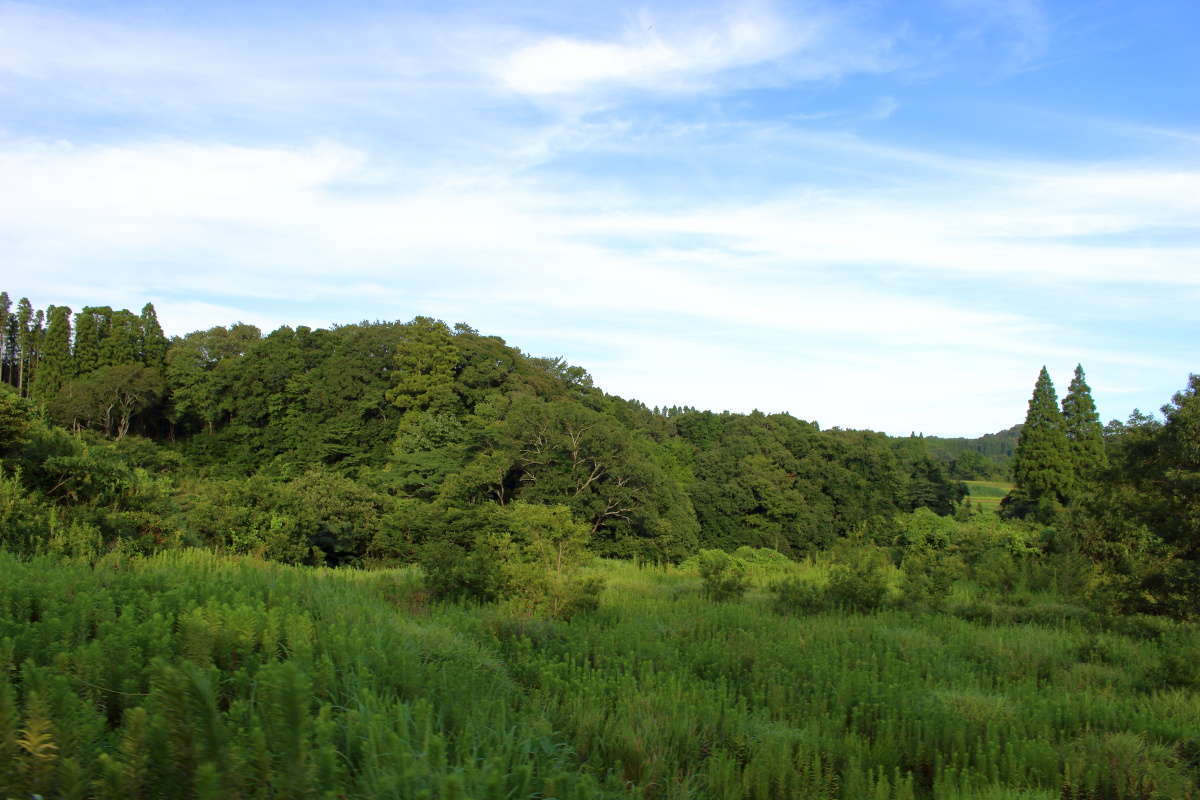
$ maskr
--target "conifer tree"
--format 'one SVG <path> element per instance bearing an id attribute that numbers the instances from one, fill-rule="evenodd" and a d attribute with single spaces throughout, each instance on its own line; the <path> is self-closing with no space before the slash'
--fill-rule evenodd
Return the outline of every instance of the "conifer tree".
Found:
<path id="1" fill-rule="evenodd" d="M 1053 384 L 1047 369 L 1043 366 L 1029 402 L 1027 415 L 1014 455 L 1013 469 L 1016 488 L 1004 501 L 1003 510 L 1006 516 L 1034 516 L 1045 522 L 1050 522 L 1055 509 L 1066 503 L 1069 497 L 1072 483 L 1072 465 L 1065 425 Z"/>
<path id="2" fill-rule="evenodd" d="M 0 383 L 9 379 L 7 356 L 8 352 L 8 323 L 11 312 L 11 301 L 7 292 L 0 292 Z"/>
<path id="3" fill-rule="evenodd" d="M 75 370 L 78 375 L 87 375 L 99 367 L 100 350 L 99 333 L 96 318 L 91 307 L 86 307 L 75 317 L 75 341 L 74 350 Z"/>
<path id="4" fill-rule="evenodd" d="M 37 400 L 44 401 L 53 398 L 67 381 L 74 377 L 74 364 L 71 351 L 71 308 L 63 306 L 50 306 L 49 321 L 40 349 L 38 368 L 32 379 L 31 393 Z"/>
<path id="5" fill-rule="evenodd" d="M 45 333 L 45 325 L 47 318 L 47 313 L 41 309 L 37 309 L 34 315 L 30 333 L 30 374 L 27 380 L 27 385 L 31 386 L 32 379 L 40 362 L 42 345 Z M 53 310 L 53 306 L 48 310 Z"/>
<path id="6" fill-rule="evenodd" d="M 26 393 L 26 385 L 29 374 L 28 370 L 31 354 L 31 324 L 34 316 L 32 306 L 28 298 L 24 297 L 18 302 L 16 339 L 17 349 L 17 383 L 18 391 L 23 397 Z"/>
<path id="7" fill-rule="evenodd" d="M 146 303 L 141 312 L 140 320 L 141 334 L 141 340 L 140 353 L 142 361 L 146 366 L 158 369 L 164 368 L 167 348 L 167 340 L 157 318 L 156 312 L 152 303 Z"/>
<path id="8" fill-rule="evenodd" d="M 1072 382 L 1062 402 L 1062 409 L 1066 433 L 1070 446 L 1073 472 L 1077 483 L 1085 481 L 1107 465 L 1102 426 L 1081 365 L 1077 365 Z"/>
<path id="9" fill-rule="evenodd" d="M 15 387 L 16 380 L 18 353 L 17 347 L 18 335 L 18 319 L 16 314 L 9 313 L 4 334 L 3 349 L 0 357 L 6 369 L 5 376 L 6 382 Z"/>
<path id="10" fill-rule="evenodd" d="M 130 311 L 123 309 L 113 313 L 108 331 L 101 344 L 101 366 L 112 366 L 139 362 L 139 341 L 141 329 L 141 320 Z"/>

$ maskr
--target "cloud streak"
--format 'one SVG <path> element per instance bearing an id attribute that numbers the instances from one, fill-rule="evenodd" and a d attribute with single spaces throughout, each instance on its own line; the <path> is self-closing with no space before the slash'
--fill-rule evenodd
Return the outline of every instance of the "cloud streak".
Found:
<path id="1" fill-rule="evenodd" d="M 735 72 L 734 81 L 774 84 L 790 79 L 829 80 L 851 73 L 879 71 L 888 67 L 888 39 L 849 35 L 843 18 L 827 10 L 811 10 L 798 20 L 785 17 L 766 4 L 745 4 L 713 14 L 698 24 L 692 15 L 655 15 L 645 11 L 636 15 L 617 38 L 589 39 L 552 35 L 524 44 L 503 58 L 496 73 L 503 85 L 516 92 L 532 95 L 561 95 L 626 88 L 655 92 L 696 92 L 721 82 L 722 73 Z M 775 74 L 760 72 L 749 82 L 745 70 L 773 64 Z"/>
<path id="2" fill-rule="evenodd" d="M 460 6 L 452 15 L 350 11 L 333 21 L 256 19 L 254 4 L 223 30 L 0 3 L 0 259 L 17 267 L 7 289 L 43 302 L 137 304 L 153 298 L 173 332 L 243 319 L 265 327 L 432 314 L 503 334 L 530 350 L 564 355 L 593 369 L 603 386 L 650 402 L 785 410 L 829 424 L 977 434 L 1017 422 L 1040 362 L 1064 374 L 1081 358 L 1118 402 L 1159 403 L 1185 376 L 1200 280 L 1200 162 L 1188 127 L 1058 115 L 1054 135 L 1070 140 L 1085 133 L 1103 146 L 1067 156 L 1011 146 L 1009 104 L 998 117 L 1003 146 L 991 149 L 939 136 L 984 106 L 911 128 L 930 112 L 926 85 L 964 66 L 991 81 L 1045 62 L 1055 44 L 1052 17 L 1033 1 L 930 0 L 930 5 L 741 2 L 679 9 L 588 7 L 585 24 L 573 13 L 509 16 L 483 6 Z M 868 400 L 881 382 L 893 388 L 884 408 Z M 931 10 L 947 27 L 930 31 L 917 12 Z"/>
<path id="3" fill-rule="evenodd" d="M 1037 182 L 1021 167 L 998 164 L 980 174 L 1024 176 L 1007 182 L 976 180 L 947 191 L 936 171 L 927 180 L 868 200 L 857 191 L 792 189 L 758 203 L 733 206 L 704 198 L 673 214 L 648 210 L 599 189 L 566 194 L 532 180 L 450 176 L 441 186 L 363 194 L 340 190 L 371 171 L 369 154 L 345 147 L 253 148 L 163 142 L 124 148 L 9 143 L 0 148 L 0 171 L 13 178 L 0 191 L 0 237 L 42 295 L 61 297 L 61 285 L 76 284 L 81 301 L 105 294 L 107 285 L 133 286 L 153 297 L 210 296 L 218 307 L 253 309 L 255 302 L 291 298 L 278 314 L 279 322 L 311 317 L 319 305 L 332 317 L 368 297 L 393 299 L 398 314 L 376 304 L 373 316 L 409 316 L 432 304 L 454 318 L 483 307 L 599 327 L 621 320 L 666 331 L 713 330 L 776 353 L 779 337 L 815 343 L 848 364 L 863 349 L 907 361 L 909 353 L 929 350 L 944 362 L 967 355 L 1027 363 L 1058 354 L 1066 361 L 1086 352 L 1098 362 L 1185 369 L 1168 355 L 1155 359 L 1094 350 L 1071 324 L 1050 323 L 1022 312 L 930 296 L 921 290 L 931 273 L 980 281 L 1024 277 L 1082 295 L 1108 283 L 1152 282 L 1193 289 L 1200 283 L 1200 233 L 1194 221 L 1198 175 L 1108 167 L 1104 182 L 1077 170 L 1040 170 Z M 1191 224 L 1192 245 L 1103 247 L 1075 241 L 1081 234 L 1136 232 Z M 739 401 L 726 389 L 708 403 L 753 406 L 754 384 Z M 884 424 L 830 410 L 830 421 L 857 425 Z M 797 403 L 813 402 L 811 388 L 793 395 Z M 272 315 L 249 310 L 239 316 L 265 321 Z M 628 378 L 638 371 L 627 364 L 613 373 Z M 698 398 L 712 390 L 692 380 Z"/>

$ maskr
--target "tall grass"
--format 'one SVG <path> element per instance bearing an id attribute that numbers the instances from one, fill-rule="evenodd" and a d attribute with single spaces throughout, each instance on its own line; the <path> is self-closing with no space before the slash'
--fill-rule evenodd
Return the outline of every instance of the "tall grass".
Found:
<path id="1" fill-rule="evenodd" d="M 370 572 L 295 568 L 184 550 L 147 558 L 109 558 L 93 567 L 69 560 L 0 558 L 0 796 L 90 797 L 771 798 L 972 798 L 996 800 L 1067 798 L 1195 798 L 1200 760 L 1200 685 L 1178 670 L 1178 654 L 1200 645 L 1198 632 L 1185 626 L 1097 625 L 1097 618 L 1023 579 L 1002 603 L 991 591 L 962 580 L 941 612 L 775 614 L 765 587 L 782 576 L 827 583 L 828 563 L 747 563 L 754 588 L 737 603 L 707 600 L 695 569 L 602 562 L 591 568 L 608 580 L 600 609 L 567 622 L 533 618 L 512 607 L 427 604 L 416 570 Z"/>

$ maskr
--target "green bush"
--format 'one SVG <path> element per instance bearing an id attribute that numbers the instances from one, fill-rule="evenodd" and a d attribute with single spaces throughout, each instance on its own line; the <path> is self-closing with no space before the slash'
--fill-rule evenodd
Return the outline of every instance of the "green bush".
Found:
<path id="1" fill-rule="evenodd" d="M 1187 770 L 1172 749 L 1153 742 L 1140 733 L 1123 731 L 1110 733 L 1087 732 L 1078 739 L 1068 753 L 1064 767 L 1065 776 L 1061 796 L 1065 800 L 1183 800 L 1196 797 L 1195 784 L 1187 775 Z"/>
<path id="2" fill-rule="evenodd" d="M 504 569 L 504 559 L 496 543 L 482 540 L 477 542 L 473 550 L 469 550 L 453 542 L 443 540 L 429 542 L 420 549 L 419 562 L 424 572 L 426 588 L 434 599 L 465 599 L 481 602 L 492 602 L 508 594 L 510 589 L 510 577 Z"/>
<path id="3" fill-rule="evenodd" d="M 734 551 L 733 556 L 749 565 L 787 566 L 793 562 L 787 556 L 772 548 L 765 547 L 755 548 L 744 545 L 739 547 Z"/>
<path id="4" fill-rule="evenodd" d="M 534 579 L 524 583 L 513 593 L 518 606 L 529 613 L 555 619 L 568 620 L 578 615 L 596 610 L 599 606 L 599 599 L 605 587 L 605 579 L 598 577 L 571 577 L 561 578 L 551 573 L 541 572 Z"/>
<path id="5" fill-rule="evenodd" d="M 791 577 L 771 584 L 767 589 L 774 595 L 773 608 L 780 614 L 797 614 L 818 612 L 828 608 L 829 602 L 826 591 L 815 584 L 797 577 Z"/>
<path id="6" fill-rule="evenodd" d="M 837 564 L 832 568 L 827 595 L 832 604 L 843 609 L 860 612 L 868 612 L 876 610 L 884 605 L 888 589 L 885 576 L 879 563 L 870 557 L 852 564 Z"/>
<path id="7" fill-rule="evenodd" d="M 955 581 L 961 573 L 961 563 L 957 558 L 947 555 L 944 551 L 934 550 L 924 547 L 911 547 L 905 550 L 901 566 L 902 576 L 902 596 L 905 604 L 913 607 L 938 609 L 942 607 Z"/>
<path id="8" fill-rule="evenodd" d="M 426 587 L 434 598 L 458 598 L 486 602 L 506 600 L 525 613 L 567 619 L 596 608 L 605 584 L 602 578 L 581 576 L 580 571 L 592 558 L 586 547 L 591 531 L 573 519 L 566 506 L 549 506 L 517 502 L 505 507 L 491 507 L 471 518 L 458 518 L 475 526 L 469 538 L 463 537 L 463 529 L 433 533 L 420 549 L 419 560 L 426 574 Z"/>
<path id="9" fill-rule="evenodd" d="M 1010 552 L 1000 549 L 991 549 L 981 553 L 971 567 L 971 577 L 982 586 L 1004 592 L 1011 592 L 1016 586 L 1020 571 L 1016 561 Z"/>
<path id="10" fill-rule="evenodd" d="M 50 509 L 45 506 L 34 493 L 28 492 L 23 484 L 20 473 L 8 474 L 0 471 L 0 546 L 12 552 L 27 554 L 41 550 L 48 536 Z"/>
<path id="11" fill-rule="evenodd" d="M 751 585 L 746 572 L 746 565 L 741 559 L 733 557 L 721 550 L 701 550 L 698 556 L 697 565 L 703 584 L 703 593 L 708 599 L 719 602 L 740 599 Z"/>
<path id="12" fill-rule="evenodd" d="M 1164 638 L 1164 644 L 1162 662 L 1155 675 L 1160 683 L 1200 691 L 1200 631 L 1192 630 L 1174 632 Z"/>

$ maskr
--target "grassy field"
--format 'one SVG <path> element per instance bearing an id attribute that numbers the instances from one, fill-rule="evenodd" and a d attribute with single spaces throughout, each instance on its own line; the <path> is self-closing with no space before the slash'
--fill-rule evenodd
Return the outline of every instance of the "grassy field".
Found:
<path id="1" fill-rule="evenodd" d="M 972 504 L 979 506 L 985 509 L 994 511 L 998 509 L 1000 502 L 1013 488 L 1013 483 L 1001 481 L 965 481 Z"/>
<path id="2" fill-rule="evenodd" d="M 763 586 L 787 573 L 821 580 L 825 564 L 756 566 L 754 589 L 737 603 L 708 602 L 692 570 L 603 562 L 591 568 L 608 582 L 599 610 L 568 622 L 536 619 L 503 606 L 430 605 L 414 569 L 368 572 L 298 568 L 183 550 L 145 559 L 111 557 L 95 565 L 42 559 L 0 557 L 0 797 L 209 798 L 778 798 L 1046 800 L 1085 798 L 1196 799 L 1200 751 L 1200 637 L 1195 629 L 1149 619 L 1105 620 L 1052 594 L 1018 586 L 1002 596 L 960 580 L 945 612 L 776 614 Z"/>

